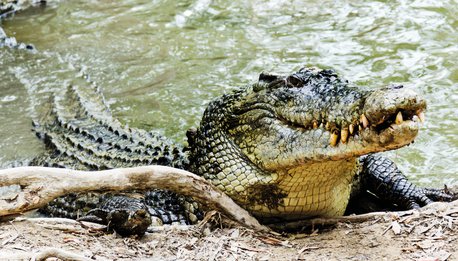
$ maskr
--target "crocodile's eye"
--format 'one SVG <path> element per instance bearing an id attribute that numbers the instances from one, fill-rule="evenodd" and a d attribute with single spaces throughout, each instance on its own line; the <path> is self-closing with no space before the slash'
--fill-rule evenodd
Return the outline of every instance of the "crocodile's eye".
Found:
<path id="1" fill-rule="evenodd" d="M 297 76 L 293 74 L 293 75 L 288 76 L 286 79 L 286 85 L 290 87 L 299 87 L 304 85 L 304 82 Z"/>
<path id="2" fill-rule="evenodd" d="M 253 85 L 253 91 L 258 92 L 264 89 L 274 89 L 285 86 L 284 85 L 285 81 L 283 76 L 273 74 L 265 73 L 264 72 L 259 75 L 259 82 Z"/>

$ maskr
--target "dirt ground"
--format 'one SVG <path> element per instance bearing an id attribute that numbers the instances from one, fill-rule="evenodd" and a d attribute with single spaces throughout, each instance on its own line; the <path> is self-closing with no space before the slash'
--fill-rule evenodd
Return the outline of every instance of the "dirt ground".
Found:
<path id="1" fill-rule="evenodd" d="M 107 233 L 100 225 L 84 224 L 64 219 L 48 219 L 18 218 L 0 224 L 0 259 L 39 259 L 53 251 L 62 251 L 76 255 L 74 259 L 117 260 L 138 259 L 159 260 L 426 260 L 458 260 L 458 201 L 450 203 L 435 203 L 418 211 L 378 215 L 362 223 L 339 223 L 328 228 L 320 227 L 308 228 L 299 233 L 281 235 L 273 233 L 258 233 L 242 227 L 213 228 L 210 232 L 208 226 L 168 226 L 160 227 L 140 238 L 123 238 L 115 234 Z"/>

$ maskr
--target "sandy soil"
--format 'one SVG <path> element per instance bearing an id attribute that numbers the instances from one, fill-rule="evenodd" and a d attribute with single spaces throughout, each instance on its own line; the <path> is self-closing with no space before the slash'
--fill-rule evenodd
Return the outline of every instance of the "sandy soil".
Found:
<path id="1" fill-rule="evenodd" d="M 167 260 L 426 260 L 458 260 L 458 201 L 450 203 L 436 203 L 409 214 L 390 213 L 376 217 L 361 223 L 339 223 L 334 226 L 309 228 L 300 233 L 280 235 L 276 234 L 261 234 L 242 227 L 219 227 L 209 230 L 209 223 L 203 226 L 163 226 L 141 238 L 123 238 L 115 234 L 108 233 L 99 225 L 82 224 L 71 220 L 59 219 L 42 219 L 22 218 L 0 223 L 0 259 L 13 258 L 31 258 L 35 255 L 44 254 L 51 247 L 82 257 L 98 260 L 111 259 L 123 260 L 130 259 Z"/>

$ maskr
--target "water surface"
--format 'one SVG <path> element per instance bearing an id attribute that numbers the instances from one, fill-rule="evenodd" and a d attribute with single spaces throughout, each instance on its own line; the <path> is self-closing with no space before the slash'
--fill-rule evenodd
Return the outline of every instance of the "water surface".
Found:
<path id="1" fill-rule="evenodd" d="M 454 1 L 242 1 L 172 1 L 168 0 L 142 1 L 65 1 L 42 8 L 32 8 L 0 22 L 5 31 L 20 41 L 34 44 L 40 52 L 33 54 L 4 48 L 0 50 L 0 160 L 0 167 L 15 161 L 25 161 L 43 151 L 43 146 L 30 131 L 32 118 L 39 116 L 42 107 L 65 86 L 72 83 L 81 70 L 85 71 L 93 82 L 100 86 L 116 118 L 131 126 L 158 130 L 179 142 L 184 142 L 184 133 L 187 128 L 197 125 L 205 107 L 211 99 L 240 86 L 253 82 L 262 70 L 288 74 L 304 65 L 333 68 L 350 80 L 362 86 L 376 88 L 392 83 L 400 83 L 415 89 L 426 97 L 428 104 L 427 119 L 416 142 L 412 145 L 389 154 L 411 178 L 424 185 L 438 185 L 458 181 L 455 165 L 458 159 L 458 3 Z"/>

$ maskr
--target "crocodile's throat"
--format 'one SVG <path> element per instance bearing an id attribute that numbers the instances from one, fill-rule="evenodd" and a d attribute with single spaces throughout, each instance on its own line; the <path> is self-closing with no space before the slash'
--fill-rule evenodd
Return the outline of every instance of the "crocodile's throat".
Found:
<path id="1" fill-rule="evenodd" d="M 360 169 L 359 161 L 355 158 L 345 160 L 324 162 L 299 165 L 290 169 L 272 173 L 263 172 L 250 166 L 241 167 L 236 164 L 214 175 L 205 174 L 204 177 L 233 198 L 239 204 L 264 221 L 297 220 L 305 217 L 322 216 L 339 216 L 344 214 L 350 195 L 353 178 L 359 173 Z M 245 172 L 242 170 L 250 170 Z"/>
<path id="2" fill-rule="evenodd" d="M 353 177 L 359 172 L 359 164 L 356 158 L 352 158 L 345 160 L 301 165 L 278 174 L 275 187 L 283 196 L 276 206 L 268 206 L 265 204 L 254 204 L 247 206 L 255 216 L 261 217 L 265 220 L 271 218 L 285 220 L 294 220 L 306 217 L 319 216 L 339 216 L 344 214 L 349 199 Z"/>

